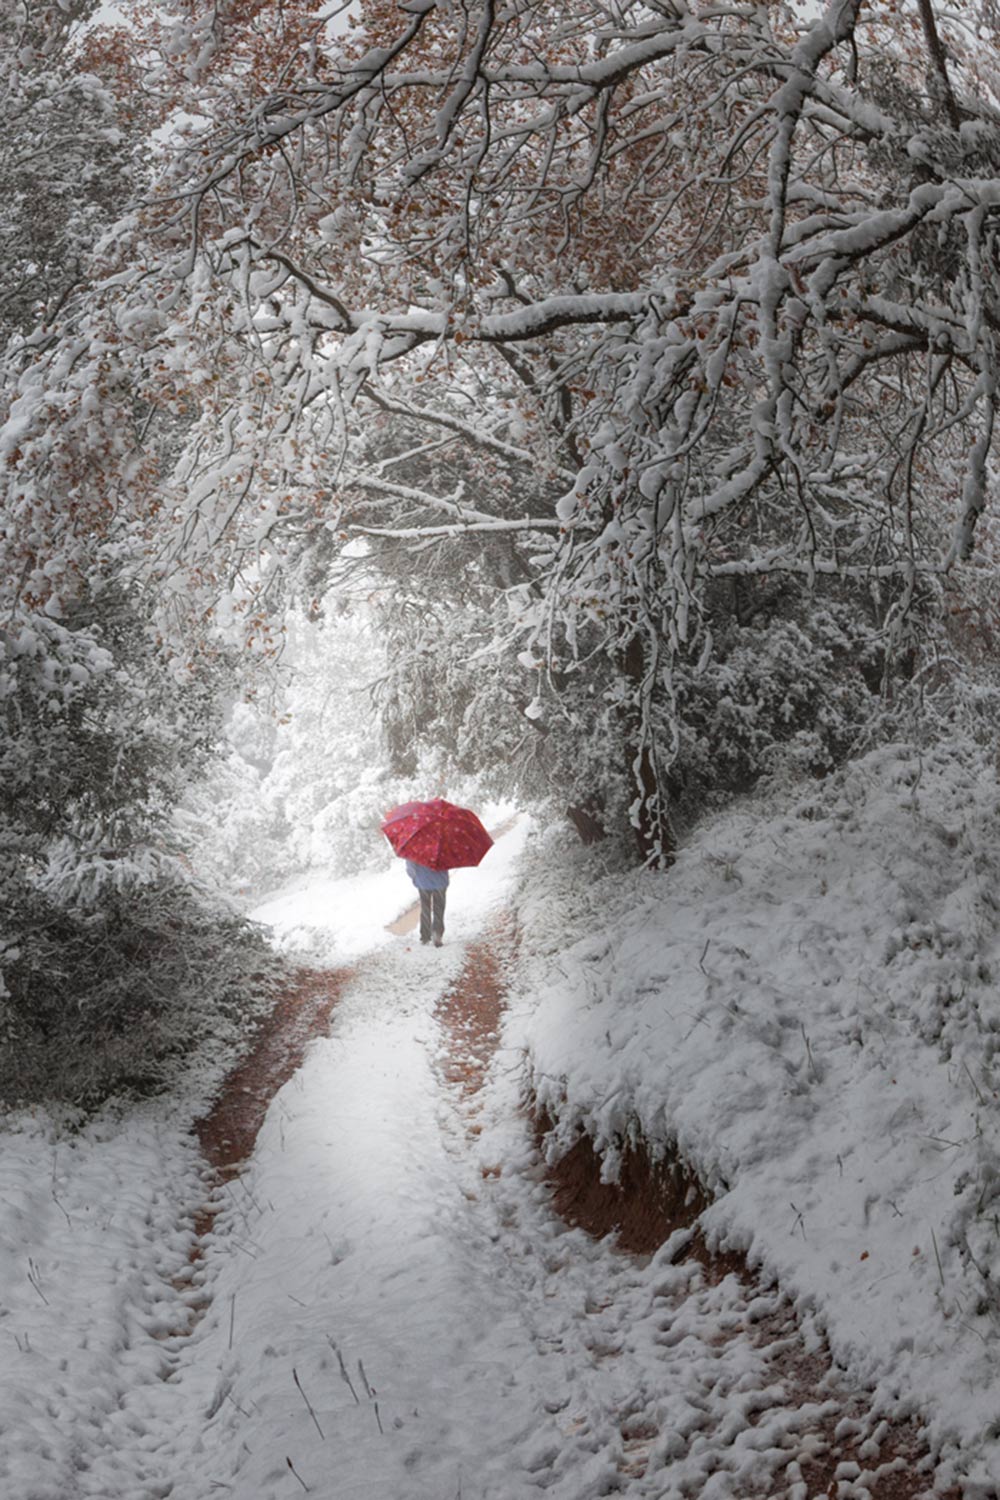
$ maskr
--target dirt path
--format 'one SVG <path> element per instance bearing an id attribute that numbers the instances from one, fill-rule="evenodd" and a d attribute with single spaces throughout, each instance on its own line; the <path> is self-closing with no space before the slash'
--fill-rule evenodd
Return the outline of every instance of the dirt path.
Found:
<path id="1" fill-rule="evenodd" d="M 699 1339 L 699 1368 L 714 1368 L 716 1384 L 732 1379 L 726 1371 L 754 1366 L 752 1430 L 781 1431 L 780 1441 L 748 1460 L 746 1423 L 738 1446 L 721 1428 L 717 1402 L 705 1401 L 705 1420 L 686 1435 L 685 1460 L 702 1450 L 707 1473 L 718 1474 L 726 1500 L 864 1500 L 919 1500 L 933 1491 L 933 1467 L 916 1425 L 882 1420 L 868 1392 L 855 1388 L 835 1366 L 825 1345 L 802 1326 L 790 1302 L 774 1287 L 760 1285 L 741 1256 L 712 1253 L 696 1229 L 705 1200 L 679 1163 L 654 1167 L 644 1151 L 625 1152 L 619 1184 L 601 1182 L 600 1160 L 585 1137 L 553 1167 L 543 1166 L 542 1147 L 551 1122 L 541 1117 L 524 1125 L 536 1133 L 538 1179 L 548 1182 L 553 1210 L 594 1237 L 613 1236 L 613 1254 L 634 1257 L 640 1267 L 680 1228 L 691 1232 L 656 1300 L 666 1384 L 672 1347 Z M 349 972 L 301 971 L 197 1130 L 202 1149 L 222 1181 L 237 1174 L 249 1154 L 272 1097 L 299 1067 L 309 1041 L 326 1033 Z M 461 970 L 434 1011 L 444 1043 L 437 1064 L 438 1079 L 455 1100 L 467 1139 L 479 1136 L 482 1096 L 501 1038 L 507 976 L 518 938 L 511 918 L 503 915 L 467 949 Z M 622 1416 L 616 1465 L 623 1492 L 649 1495 L 648 1484 L 671 1472 L 662 1455 L 665 1435 L 654 1421 Z M 616 1334 L 604 1337 L 595 1332 L 592 1353 L 610 1375 L 622 1352 Z M 570 1442 L 586 1434 L 590 1419 L 583 1405 L 564 1430 Z M 615 1327 L 611 1295 L 594 1305 L 595 1319 Z M 485 1193 L 507 1168 L 500 1161 L 482 1168 Z M 214 1215 L 207 1211 L 198 1226 L 199 1236 L 211 1229 Z"/>

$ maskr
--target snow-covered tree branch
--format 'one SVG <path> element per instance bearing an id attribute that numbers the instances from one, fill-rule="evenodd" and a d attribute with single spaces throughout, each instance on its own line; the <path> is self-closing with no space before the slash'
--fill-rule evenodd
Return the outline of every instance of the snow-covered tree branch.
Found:
<path id="1" fill-rule="evenodd" d="M 911 651 L 919 624 L 971 548 L 987 498 L 995 406 L 1000 120 L 971 15 L 964 24 L 924 3 L 901 7 L 835 0 L 808 23 L 777 7 L 602 6 L 393 4 L 372 0 L 339 35 L 312 6 L 216 5 L 209 27 L 178 6 L 148 39 L 156 88 L 173 90 L 176 141 L 154 186 L 92 266 L 92 291 L 65 314 L 62 342 L 26 369 L 3 441 L 19 502 L 35 507 L 74 444 L 77 504 L 68 535 L 87 551 L 98 537 L 133 560 L 177 612 L 201 623 L 237 587 L 253 640 L 267 642 L 286 559 L 364 538 L 415 548 L 414 571 L 437 549 L 467 568 L 470 547 L 509 537 L 499 635 L 544 664 L 532 722 L 614 725 L 606 779 L 629 767 L 631 818 L 647 856 L 668 850 L 672 771 L 682 740 L 680 681 L 725 658 L 733 620 L 718 585 L 730 579 L 785 613 L 820 585 L 879 639 L 884 673 Z M 57 567 L 41 576 L 21 531 L 8 545 L 10 573 L 41 598 L 69 585 Z M 82 392 L 100 379 L 125 400 L 99 443 Z M 49 435 L 55 407 L 65 412 L 54 455 Z"/>

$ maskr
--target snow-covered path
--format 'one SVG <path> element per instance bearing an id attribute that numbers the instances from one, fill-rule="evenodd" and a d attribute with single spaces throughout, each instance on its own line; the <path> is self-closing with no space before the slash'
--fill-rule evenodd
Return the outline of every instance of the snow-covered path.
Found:
<path id="1" fill-rule="evenodd" d="M 466 963 L 467 946 L 505 900 L 524 828 L 499 845 L 483 878 L 453 893 L 446 949 L 425 951 L 408 939 L 387 940 L 359 966 L 336 1011 L 333 1027 L 275 1099 L 244 1175 L 217 1192 L 222 1204 L 198 1265 L 189 1264 L 193 1218 L 206 1189 L 191 1142 L 156 1105 L 130 1120 L 97 1122 L 65 1148 L 39 1132 L 29 1188 L 24 1157 L 3 1157 L 20 1212 L 34 1214 L 36 1249 L 3 1326 L 20 1354 L 0 1406 L 0 1475 L 4 1500 L 280 1500 L 303 1492 L 327 1500 L 527 1500 L 543 1489 L 555 1500 L 583 1500 L 612 1492 L 637 1497 L 808 1496 L 808 1457 L 824 1412 L 784 1389 L 774 1346 L 753 1333 L 778 1304 L 732 1274 L 711 1285 L 696 1262 L 671 1263 L 676 1242 L 642 1264 L 556 1218 L 520 1097 L 522 1060 L 501 1050 L 486 1088 L 470 1100 L 442 1076 L 447 1040 L 436 1012 Z M 846 1465 L 838 1494 L 860 1496 L 857 1467 Z"/>
<path id="2" fill-rule="evenodd" d="M 486 1097 L 470 1106 L 441 1084 L 437 1065 L 444 1043 L 434 1008 L 464 962 L 461 946 L 440 954 L 398 944 L 370 960 L 341 1003 L 333 1029 L 274 1103 L 251 1164 L 211 1237 L 204 1277 L 211 1305 L 191 1337 L 174 1341 L 175 1369 L 168 1382 L 142 1388 L 128 1403 L 128 1421 L 138 1441 L 116 1447 L 91 1473 L 85 1495 L 171 1495 L 191 1500 L 227 1492 L 253 1500 L 299 1492 L 363 1500 L 434 1500 L 443 1496 L 520 1500 L 543 1489 L 562 1500 L 609 1493 L 731 1496 L 735 1482 L 764 1492 L 775 1461 L 789 1462 L 781 1432 L 806 1425 L 815 1413 L 782 1413 L 768 1375 L 767 1356 L 746 1337 L 726 1337 L 762 1314 L 735 1278 L 697 1293 L 697 1266 L 637 1265 L 554 1218 L 526 1122 L 518 1113 L 516 1068 L 500 1068 Z M 135 1468 L 127 1485 L 123 1471 L 130 1450 Z"/>

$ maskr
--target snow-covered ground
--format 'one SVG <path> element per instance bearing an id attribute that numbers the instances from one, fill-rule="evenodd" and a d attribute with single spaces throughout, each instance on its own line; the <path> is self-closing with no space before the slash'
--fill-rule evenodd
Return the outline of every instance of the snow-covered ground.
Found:
<path id="1" fill-rule="evenodd" d="M 344 878 L 304 875 L 268 897 L 250 913 L 254 919 L 270 927 L 277 949 L 325 965 L 349 962 L 392 942 L 386 926 L 412 904 L 416 893 L 396 860 L 382 870 Z"/>
<path id="2" fill-rule="evenodd" d="M 785 1476 L 812 1413 L 782 1403 L 763 1350 L 733 1334 L 769 1303 L 733 1278 L 705 1287 L 695 1266 L 670 1264 L 675 1244 L 642 1264 L 554 1218 L 521 1105 L 526 1079 L 562 1113 L 567 1140 L 582 1122 L 613 1152 L 636 1125 L 654 1142 L 676 1140 L 719 1195 L 707 1221 L 798 1297 L 807 1338 L 824 1329 L 839 1359 L 878 1387 L 876 1407 L 920 1407 L 947 1455 L 977 1476 L 969 1494 L 994 1495 L 1000 1387 L 992 1361 L 1000 1147 L 994 1079 L 1000 876 L 1000 789 L 985 762 L 887 751 L 779 807 L 756 803 L 707 824 L 667 875 L 600 876 L 598 860 L 524 817 L 477 870 L 455 876 L 442 951 L 383 931 L 410 898 L 400 866 L 360 883 L 301 882 L 261 908 L 281 944 L 355 967 L 330 1029 L 275 1100 L 243 1177 L 215 1193 L 222 1207 L 194 1265 L 194 1220 L 210 1189 L 188 1127 L 209 1083 L 195 1077 L 190 1096 L 105 1112 L 82 1125 L 37 1111 L 7 1119 L 0 1140 L 0 1494 L 7 1500 L 277 1500 L 304 1493 L 332 1500 L 524 1500 L 544 1489 L 556 1500 L 609 1494 L 725 1500 Z M 436 1067 L 445 1042 L 434 1009 L 497 908 L 518 904 L 522 947 L 507 1026 L 487 1089 L 463 1104 Z M 863 1495 L 845 1474 L 840 1495 Z"/>
<path id="3" fill-rule="evenodd" d="M 265 1378 L 268 1357 L 251 1343 L 251 1332 L 275 1320 L 285 1325 L 313 1242 L 333 1269 L 326 1235 L 346 1244 L 363 1206 L 350 1207 L 351 1184 L 368 1179 L 393 1208 L 386 1231 L 397 1251 L 410 1240 L 410 1213 L 389 1189 L 397 1150 L 414 1140 L 407 1114 L 420 1089 L 411 1074 L 429 1066 L 414 1007 L 426 1014 L 461 962 L 462 944 L 506 889 L 519 837 L 497 847 L 481 871 L 455 873 L 446 948 L 428 955 L 384 929 L 414 897 L 401 865 L 355 881 L 306 880 L 265 904 L 259 916 L 273 925 L 280 946 L 297 940 L 312 956 L 344 961 L 385 946 L 345 1006 L 336 1039 L 314 1049 L 306 1066 L 277 1098 L 260 1149 L 285 1186 L 271 1273 L 246 1284 L 242 1278 L 260 1257 L 249 1222 L 256 1171 L 222 1191 L 232 1199 L 232 1216 L 221 1212 L 202 1267 L 191 1267 L 195 1217 L 206 1201 L 210 1184 L 189 1128 L 215 1079 L 194 1076 L 189 1095 L 106 1111 L 83 1124 L 69 1111 L 57 1118 L 37 1109 L 6 1117 L 0 1141 L 0 1336 L 6 1346 L 0 1366 L 0 1494 L 7 1500 L 148 1500 L 170 1494 L 180 1499 L 224 1492 L 204 1469 L 204 1440 L 213 1452 L 221 1422 L 214 1422 L 210 1396 L 243 1348 L 251 1385 Z M 211 1342 L 236 1293 L 241 1332 L 224 1359 Z M 364 1254 L 352 1261 L 353 1275 L 366 1280 L 371 1266 Z M 360 1009 L 369 1019 L 366 1043 L 351 1018 Z M 344 1037 L 358 1044 L 358 1058 L 345 1064 Z M 337 1200 L 324 1196 L 338 1172 L 343 1176 Z M 286 1466 L 277 1494 L 296 1487 Z M 303 1138 L 294 1123 L 308 1096 Z M 289 1173 L 291 1139 L 298 1141 L 297 1168 Z M 272 1493 L 268 1486 L 236 1491 L 249 1497 Z M 380 1137 L 386 1148 L 382 1165 L 371 1149 Z M 327 1296 L 321 1275 L 309 1298 Z"/>
<path id="4" fill-rule="evenodd" d="M 1000 1383 L 994 1350 L 1000 1315 L 1000 1074 L 1000 792 L 994 766 L 984 757 L 888 748 L 772 810 L 757 803 L 715 819 L 685 848 L 670 873 L 601 880 L 581 889 L 588 868 L 569 847 L 549 849 L 528 875 L 534 900 L 525 910 L 526 991 L 511 1030 L 530 1052 L 535 1086 L 570 1143 L 581 1124 L 610 1155 L 637 1128 L 653 1142 L 676 1142 L 718 1198 L 703 1220 L 719 1241 L 749 1249 L 751 1261 L 821 1315 L 837 1358 L 875 1388 L 886 1408 L 923 1410 L 935 1440 L 975 1476 L 984 1495 L 1000 1494 Z"/>

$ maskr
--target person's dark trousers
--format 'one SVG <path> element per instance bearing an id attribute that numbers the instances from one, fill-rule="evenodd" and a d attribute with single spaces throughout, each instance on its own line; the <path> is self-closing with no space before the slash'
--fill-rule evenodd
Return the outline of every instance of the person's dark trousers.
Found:
<path id="1" fill-rule="evenodd" d="M 435 943 L 439 945 L 443 936 L 446 893 L 445 889 L 420 891 L 420 941 L 426 944 L 433 936 Z"/>

